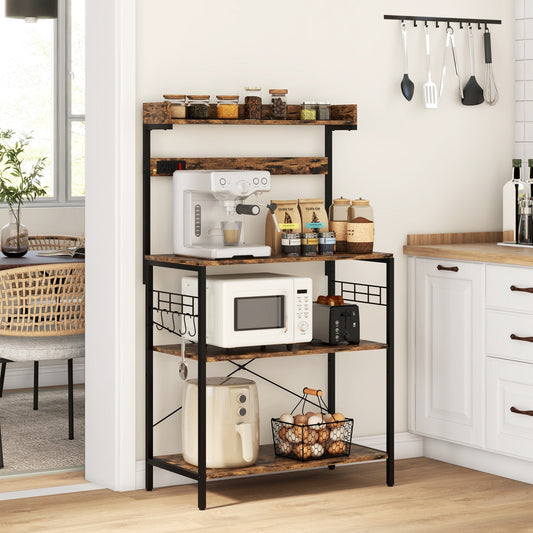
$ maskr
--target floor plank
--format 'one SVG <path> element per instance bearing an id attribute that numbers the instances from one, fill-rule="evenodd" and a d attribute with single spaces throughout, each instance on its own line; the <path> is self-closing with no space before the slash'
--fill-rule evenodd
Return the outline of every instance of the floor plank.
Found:
<path id="1" fill-rule="evenodd" d="M 397 461 L 395 488 L 385 486 L 385 469 L 383 463 L 368 463 L 337 468 L 332 471 L 325 469 L 210 482 L 208 486 L 208 511 L 196 510 L 196 487 L 192 485 L 157 489 L 150 493 L 143 491 L 116 493 L 106 490 L 0 502 L 0 521 L 3 531 L 14 533 L 32 531 L 65 532 L 148 532 L 167 533 L 200 531 L 235 532 L 305 531 L 409 533 L 443 532 L 533 532 L 533 486 L 424 458 Z"/>
<path id="2" fill-rule="evenodd" d="M 83 469 L 70 472 L 65 472 L 54 474 L 39 474 L 19 476 L 16 475 L 12 478 L 9 477 L 5 478 L 0 477 L 0 493 L 4 493 L 8 492 L 37 489 L 69 485 L 74 485 L 83 483 L 87 483 L 85 479 L 85 475 Z"/>

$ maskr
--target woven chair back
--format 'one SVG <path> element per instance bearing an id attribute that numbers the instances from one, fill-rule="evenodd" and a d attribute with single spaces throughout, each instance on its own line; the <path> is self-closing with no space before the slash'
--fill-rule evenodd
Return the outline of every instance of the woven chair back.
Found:
<path id="1" fill-rule="evenodd" d="M 81 263 L 61 263 L 56 264 L 0 270 L 0 335 L 35 337 L 71 335 L 84 333 L 85 323 L 85 265 Z"/>
<path id="2" fill-rule="evenodd" d="M 28 235 L 28 249 L 33 251 L 54 250 L 63 249 L 82 245 L 82 237 L 59 235 Z"/>

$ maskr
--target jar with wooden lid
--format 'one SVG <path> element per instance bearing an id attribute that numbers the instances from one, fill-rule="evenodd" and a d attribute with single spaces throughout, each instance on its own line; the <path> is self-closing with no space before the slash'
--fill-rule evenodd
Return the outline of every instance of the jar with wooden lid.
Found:
<path id="1" fill-rule="evenodd" d="M 270 89 L 269 92 L 271 96 L 271 118 L 275 120 L 283 119 L 287 119 L 287 96 L 288 90 L 284 89 Z"/>
<path id="2" fill-rule="evenodd" d="M 353 201 L 349 211 L 349 220 L 347 226 L 347 251 L 350 253 L 363 254 L 372 253 L 373 249 L 374 235 L 374 223 L 373 210 L 368 200 L 360 198 Z"/>
<path id="3" fill-rule="evenodd" d="M 238 107 L 239 95 L 217 95 L 217 119 L 239 119 L 239 105 Z"/>
<path id="4" fill-rule="evenodd" d="M 249 86 L 251 87 L 245 87 L 244 108 L 244 119 L 251 119 L 260 120 L 262 116 L 262 106 L 261 87 Z"/>
<path id="5" fill-rule="evenodd" d="M 334 232 L 336 237 L 336 252 L 347 252 L 347 226 L 349 218 L 350 200 L 342 197 L 333 200 L 333 202 L 329 208 L 329 227 L 330 231 Z"/>
<path id="6" fill-rule="evenodd" d="M 185 102 L 186 98 L 186 95 L 163 95 L 164 99 L 170 100 L 171 108 L 171 117 L 173 118 L 186 119 L 186 106 Z"/>
<path id="7" fill-rule="evenodd" d="M 188 119 L 209 119 L 209 105 L 210 95 L 187 95 L 187 103 L 186 114 Z"/>

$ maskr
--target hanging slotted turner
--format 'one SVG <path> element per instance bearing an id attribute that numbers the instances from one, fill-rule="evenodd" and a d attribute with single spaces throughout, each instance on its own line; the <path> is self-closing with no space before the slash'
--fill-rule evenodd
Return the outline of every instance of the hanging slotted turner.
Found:
<path id="1" fill-rule="evenodd" d="M 473 33 L 472 26 L 469 24 L 468 31 L 468 44 L 470 59 L 470 65 L 471 75 L 467 83 L 463 89 L 463 95 L 462 103 L 465 105 L 478 105 L 484 102 L 484 95 L 483 90 L 476 80 L 475 77 L 475 69 L 474 52 Z"/>
<path id="2" fill-rule="evenodd" d="M 424 83 L 423 87 L 424 95 L 424 104 L 426 108 L 437 108 L 437 88 L 436 83 L 432 82 L 431 75 L 430 48 L 429 27 L 425 26 L 426 55 L 428 75 L 428 80 Z"/>

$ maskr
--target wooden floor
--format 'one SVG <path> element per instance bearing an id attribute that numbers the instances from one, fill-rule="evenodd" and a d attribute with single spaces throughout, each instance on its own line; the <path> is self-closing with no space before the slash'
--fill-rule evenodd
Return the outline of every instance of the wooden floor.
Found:
<path id="1" fill-rule="evenodd" d="M 7 533 L 38 531 L 55 532 L 149 532 L 164 533 L 204 531 L 219 532 L 323 532 L 327 533 L 356 532 L 442 532 L 467 533 L 533 532 L 533 486 L 424 458 L 397 461 L 397 485 L 392 488 L 384 486 L 384 463 L 372 463 L 342 467 L 332 471 L 325 469 L 212 482 L 208 484 L 208 511 L 196 510 L 196 486 L 192 485 L 157 489 L 150 493 L 143 491 L 116 493 L 105 490 L 0 502 L 0 531 Z"/>
<path id="2" fill-rule="evenodd" d="M 38 489 L 87 483 L 85 477 L 83 469 L 77 471 L 57 473 L 58 474 L 33 475 L 8 477 L 4 478 L 0 476 L 0 494 L 8 492 Z"/>

